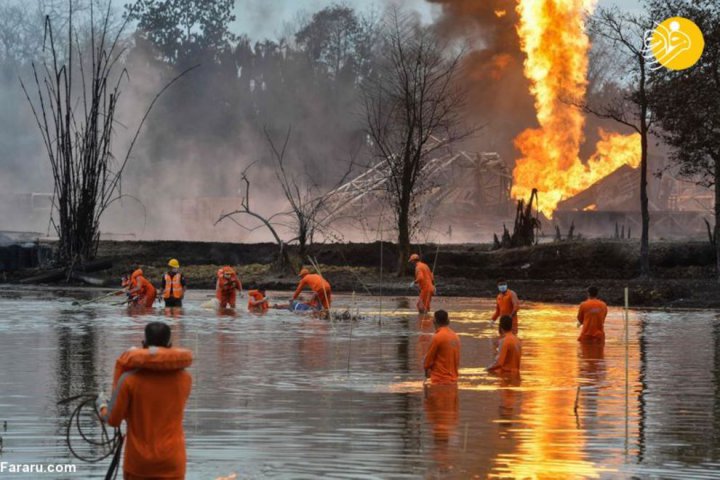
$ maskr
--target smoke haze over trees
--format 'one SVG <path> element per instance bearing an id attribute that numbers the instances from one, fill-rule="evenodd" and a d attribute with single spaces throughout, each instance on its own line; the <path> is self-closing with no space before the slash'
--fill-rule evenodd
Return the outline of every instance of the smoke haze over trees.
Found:
<path id="1" fill-rule="evenodd" d="M 126 50 L 121 60 L 130 77 L 119 109 L 116 146 L 121 152 L 131 137 L 132 122 L 164 84 L 191 64 L 201 66 L 162 98 L 151 114 L 120 186 L 126 199 L 110 208 L 108 220 L 102 224 L 102 233 L 133 234 L 140 238 L 187 238 L 243 241 L 268 240 L 268 236 L 249 236 L 234 225 L 212 226 L 218 215 L 239 208 L 243 171 L 253 162 L 253 184 L 265 186 L 253 201 L 268 216 L 288 208 L 273 173 L 273 159 L 268 151 L 264 131 L 278 139 L 292 126 L 294 144 L 285 161 L 288 170 L 322 188 L 332 188 L 347 171 L 349 158 L 356 156 L 358 166 L 376 161 L 365 131 L 362 86 L 379 73 L 383 21 L 396 1 L 333 3 L 329 0 L 311 3 L 317 9 L 300 13 L 299 7 L 310 2 L 265 2 L 257 0 L 93 0 L 102 6 L 112 1 L 114 18 L 119 22 L 127 15 L 131 20 L 129 33 L 123 40 Z M 415 0 L 410 3 L 434 9 L 431 28 L 446 41 L 470 44 L 462 65 L 471 125 L 485 124 L 485 128 L 460 146 L 471 151 L 497 151 L 509 167 L 517 156 L 513 142 L 518 133 L 537 122 L 516 31 L 517 13 L 503 0 Z M 37 192 L 52 193 L 52 184 L 41 142 L 17 79 L 28 78 L 30 62 L 38 58 L 43 43 L 43 17 L 50 14 L 60 29 L 67 10 L 67 0 L 2 0 L 0 8 L 0 139 L 5 147 L 0 154 L 0 192 L 4 194 Z M 611 69 L 618 66 L 614 52 L 599 45 L 591 55 L 589 95 L 614 95 L 625 87 Z M 14 220 L 0 229 L 29 229 L 46 233 L 47 213 L 29 225 L 13 206 L 8 214 L 0 210 L 0 218 Z M 615 129 L 608 120 L 587 120 L 585 145 L 594 146 L 599 125 Z M 90 0 L 72 0 L 77 10 L 82 11 Z M 273 32 L 267 39 L 258 32 Z"/>
<path id="2" fill-rule="evenodd" d="M 166 95 L 153 112 L 122 183 L 122 191 L 139 199 L 118 207 L 131 215 L 119 213 L 104 231 L 141 233 L 147 223 L 159 237 L 182 237 L 180 212 L 167 212 L 165 207 L 180 207 L 181 199 L 196 197 L 234 197 L 241 187 L 241 172 L 252 162 L 265 167 L 274 164 L 265 146 L 264 130 L 278 136 L 292 124 L 294 132 L 293 154 L 287 158 L 288 168 L 312 178 L 316 184 L 332 186 L 347 170 L 348 158 L 365 143 L 359 85 L 373 72 L 378 14 L 373 8 L 361 11 L 335 4 L 306 17 L 275 40 L 252 40 L 241 32 L 233 32 L 235 0 L 137 0 L 112 13 L 120 19 L 126 14 L 136 29 L 124 39 L 127 49 L 121 61 L 131 77 L 125 94 L 127 102 L 118 112 L 120 124 L 141 110 L 164 83 L 192 64 L 201 67 Z M 38 57 L 43 38 L 43 18 L 49 14 L 59 26 L 67 8 L 66 0 L 36 0 L 34 9 L 18 1 L 3 2 L 0 24 L 0 75 L 3 85 L 0 97 L 6 113 L 0 120 L 6 148 L 2 160 L 6 192 L 51 192 L 51 180 L 40 168 L 46 160 L 17 81 L 18 77 L 29 78 L 28 64 Z M 118 127 L 118 148 L 130 139 L 130 132 Z M 278 197 L 268 196 L 268 211 L 281 208 Z M 77 9 L 90 1 L 73 0 Z"/>

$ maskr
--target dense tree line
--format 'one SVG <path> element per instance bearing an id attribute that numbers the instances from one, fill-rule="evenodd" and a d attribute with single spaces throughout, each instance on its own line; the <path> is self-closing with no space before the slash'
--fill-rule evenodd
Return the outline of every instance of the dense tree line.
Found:
<path id="1" fill-rule="evenodd" d="M 277 40 L 252 40 L 246 35 L 233 33 L 230 26 L 235 19 L 233 0 L 216 0 L 200 2 L 192 0 L 139 0 L 126 6 L 126 13 L 137 25 L 133 47 L 128 56 L 128 64 L 141 67 L 150 66 L 172 72 L 197 64 L 201 67 L 186 84 L 172 92 L 150 130 L 146 145 L 160 168 L 165 169 L 183 155 L 184 143 L 176 140 L 191 136 L 195 144 L 202 146 L 223 145 L 225 150 L 242 153 L 268 164 L 273 163 L 264 151 L 258 153 L 257 145 L 264 145 L 264 129 L 279 136 L 291 125 L 295 136 L 294 158 L 288 158 L 289 165 L 310 175 L 321 183 L 331 184 L 335 177 L 345 171 L 348 152 L 363 142 L 363 123 L 359 85 L 374 72 L 377 24 L 372 15 L 358 12 L 346 6 L 334 5 L 317 12 L 295 28 L 295 32 Z M 223 159 L 216 159 L 218 168 L 224 168 Z M 208 156 L 217 154 L 209 147 Z"/>

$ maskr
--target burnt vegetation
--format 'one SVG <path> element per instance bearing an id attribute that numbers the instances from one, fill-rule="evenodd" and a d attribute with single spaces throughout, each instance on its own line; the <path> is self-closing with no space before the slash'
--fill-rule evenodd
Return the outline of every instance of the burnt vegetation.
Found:
<path id="1" fill-rule="evenodd" d="M 152 101 L 138 125 L 124 154 L 117 157 L 112 146 L 115 135 L 116 115 L 121 95 L 121 85 L 128 75 L 119 62 L 125 50 L 122 40 L 126 22 L 113 29 L 110 5 L 97 20 L 93 2 L 88 5 L 87 29 L 82 36 L 74 21 L 76 17 L 73 2 L 69 0 L 67 7 L 65 42 L 59 41 L 50 16 L 45 16 L 43 49 L 44 59 L 40 64 L 32 63 L 33 93 L 22 78 L 20 82 L 42 137 L 52 172 L 54 188 L 54 215 L 51 221 L 58 235 L 58 259 L 65 264 L 83 263 L 95 257 L 100 235 L 100 219 L 110 205 L 122 197 L 120 186 L 123 173 L 147 116 L 158 98 L 179 76 L 172 80 Z"/>
<path id="2" fill-rule="evenodd" d="M 447 152 L 476 130 L 464 116 L 468 94 L 462 85 L 498 86 L 500 82 L 467 74 L 466 67 L 485 67 L 483 52 L 465 52 L 442 27 L 428 28 L 401 10 L 356 9 L 337 3 L 284 26 L 275 39 L 255 39 L 234 30 L 237 0 L 133 0 L 120 9 L 105 0 L 7 0 L 0 5 L 0 80 L 24 91 L 19 100 L 0 90 L 3 105 L 14 114 L 3 117 L 0 132 L 5 144 L 18 145 L 3 168 L 37 178 L 35 185 L 52 185 L 54 196 L 52 224 L 59 238 L 59 258 L 64 264 L 85 263 L 96 255 L 104 214 L 128 193 L 128 184 L 152 191 L 158 181 L 170 176 L 179 179 L 173 189 L 182 190 L 191 180 L 197 191 L 238 198 L 237 209 L 221 216 L 224 222 L 236 222 L 240 233 L 266 227 L 275 241 L 283 269 L 296 262 L 287 256 L 290 251 L 305 259 L 313 244 L 344 239 L 324 215 L 330 192 L 352 174 L 354 167 L 386 164 L 389 177 L 384 192 L 394 215 L 398 249 L 392 251 L 398 273 L 404 273 L 412 242 L 418 240 L 424 226 L 418 215 L 418 196 L 432 181 L 422 177 L 423 165 L 435 155 Z M 720 9 L 714 1 L 649 0 L 646 16 L 638 17 L 616 10 L 599 9 L 589 21 L 590 34 L 608 49 L 601 56 L 591 57 L 590 94 L 580 108 L 642 135 L 641 194 L 642 227 L 631 232 L 640 239 L 639 261 L 631 264 L 642 276 L 650 275 L 652 260 L 649 240 L 653 222 L 646 191 L 648 173 L 647 151 L 654 135 L 669 147 L 673 169 L 691 181 L 715 189 L 715 219 L 706 225 L 720 272 L 720 149 L 718 145 L 720 69 L 718 46 Z M 680 72 L 646 70 L 641 32 L 655 20 L 680 14 L 697 22 L 705 36 L 705 52 L 696 67 Z M 513 228 L 496 237 L 496 246 L 521 249 L 536 244 L 542 230 L 532 197 L 518 203 Z M 498 41 L 516 57 L 520 57 L 514 27 L 516 12 L 497 20 L 493 8 L 480 6 L 487 15 L 483 28 L 505 21 Z M 39 157 L 28 145 L 37 140 L 38 126 L 49 173 L 24 159 Z M 581 233 L 573 230 L 554 233 L 559 240 L 575 239 Z M 630 228 L 619 224 L 615 238 L 631 238 Z M 154 82 L 130 83 L 136 74 L 150 74 Z M 172 82 L 198 63 L 200 67 L 180 82 Z M 283 207 L 267 201 L 260 194 L 281 198 Z M 130 127 L 123 116 L 128 111 L 135 115 Z M 142 108 L 123 108 L 130 98 Z M 128 174 L 128 166 L 138 163 L 143 167 Z M 522 59 L 508 67 L 520 70 Z M 501 72 L 488 67 L 489 78 Z M 163 101 L 156 104 L 158 92 L 164 92 Z"/>

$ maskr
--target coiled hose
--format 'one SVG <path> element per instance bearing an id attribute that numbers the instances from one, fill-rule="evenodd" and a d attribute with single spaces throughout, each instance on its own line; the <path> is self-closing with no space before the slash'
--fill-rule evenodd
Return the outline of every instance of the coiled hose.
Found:
<path id="1" fill-rule="evenodd" d="M 113 480 L 117 477 L 124 438 L 120 428 L 113 428 L 112 438 L 109 434 L 107 426 L 102 419 L 96 405 L 97 395 L 83 394 L 59 401 L 56 405 L 66 405 L 79 400 L 80 402 L 71 413 L 66 430 L 66 442 L 70 451 L 76 459 L 89 463 L 97 463 L 113 455 L 110 466 L 105 476 L 105 480 Z M 90 438 L 83 430 L 80 419 L 83 411 L 87 411 L 89 407 L 102 427 L 101 440 Z M 101 448 L 101 454 L 95 457 L 82 455 L 73 447 L 72 440 L 74 427 L 82 440 L 93 447 Z"/>

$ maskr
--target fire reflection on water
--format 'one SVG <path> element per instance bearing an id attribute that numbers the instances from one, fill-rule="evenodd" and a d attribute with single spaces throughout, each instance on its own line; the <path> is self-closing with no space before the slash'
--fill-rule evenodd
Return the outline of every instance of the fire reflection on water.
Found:
<path id="1" fill-rule="evenodd" d="M 74 310 L 66 300 L 0 299 L 0 385 L 1 420 L 8 420 L 3 461 L 66 461 L 70 455 L 62 439 L 67 412 L 52 406 L 62 397 L 104 388 L 109 382 L 115 356 L 130 345 L 139 345 L 145 322 L 160 319 L 172 324 L 175 344 L 195 350 L 194 389 L 186 412 L 189 478 L 212 478 L 234 472 L 242 477 L 356 476 L 450 478 L 586 478 L 668 475 L 693 478 L 718 470 L 720 428 L 720 381 L 714 372 L 720 371 L 720 328 L 713 312 L 630 313 L 628 391 L 625 395 L 625 351 L 622 311 L 611 308 L 605 346 L 578 345 L 574 306 L 525 305 L 520 314 L 520 337 L 524 343 L 521 376 L 508 378 L 486 374 L 484 368 L 492 362 L 496 324 L 490 323 L 491 301 L 439 298 L 435 307 L 447 309 L 462 342 L 461 381 L 457 387 L 423 387 L 422 361 L 433 331 L 432 323 L 401 307 L 378 322 L 376 299 L 366 298 L 358 302 L 365 319 L 354 324 L 350 343 L 349 324 L 274 312 L 262 317 L 244 314 L 219 316 L 189 305 L 180 313 L 139 315 L 100 305 Z M 102 476 L 104 465 L 82 465 L 76 478 Z M 339 295 L 338 306 L 350 301 Z"/>

